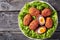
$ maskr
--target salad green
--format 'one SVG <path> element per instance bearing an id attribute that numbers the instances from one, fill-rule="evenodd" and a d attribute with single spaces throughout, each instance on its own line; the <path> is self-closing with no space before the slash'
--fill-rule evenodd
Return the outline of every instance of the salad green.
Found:
<path id="1" fill-rule="evenodd" d="M 23 19 L 26 14 L 28 14 L 28 11 L 30 7 L 34 7 L 40 10 L 43 10 L 45 8 L 50 8 L 50 6 L 44 2 L 35 1 L 31 3 L 26 3 L 20 12 L 18 16 L 18 23 L 19 27 L 25 36 L 29 37 L 30 38 L 43 39 L 51 37 L 52 35 L 55 31 L 57 27 L 58 22 L 57 24 L 58 19 L 56 10 L 53 10 L 52 8 L 52 13 L 51 17 L 53 20 L 53 27 L 49 29 L 47 29 L 47 31 L 45 33 L 41 34 L 37 34 L 32 30 L 29 29 L 29 26 L 25 26 L 23 23 Z M 34 15 L 33 18 L 34 19 L 35 19 Z"/>

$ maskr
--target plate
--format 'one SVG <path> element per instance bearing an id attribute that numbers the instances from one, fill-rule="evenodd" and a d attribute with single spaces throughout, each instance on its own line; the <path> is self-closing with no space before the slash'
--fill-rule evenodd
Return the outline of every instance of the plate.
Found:
<path id="1" fill-rule="evenodd" d="M 34 1 L 26 3 L 20 11 L 18 15 L 18 24 L 21 31 L 25 36 L 31 39 L 43 39 L 50 38 L 52 36 L 56 29 L 58 24 L 58 17 L 57 12 L 48 2 L 42 1 Z M 53 10 L 52 13 L 51 17 L 53 20 L 53 27 L 47 30 L 48 31 L 43 34 L 37 34 L 32 30 L 29 29 L 27 25 L 27 27 L 23 25 L 23 20 L 24 16 L 28 13 L 29 6 L 30 8 L 32 4 L 33 5 L 36 6 L 32 3 L 36 2 L 35 3 L 37 2 L 38 4 L 38 2 L 43 3 L 47 3 L 45 4 L 49 5 L 49 7 Z M 38 5 L 37 3 L 36 5 Z M 46 6 L 45 5 L 45 7 L 46 7 Z M 48 6 L 47 5 L 47 7 L 48 7 Z"/>

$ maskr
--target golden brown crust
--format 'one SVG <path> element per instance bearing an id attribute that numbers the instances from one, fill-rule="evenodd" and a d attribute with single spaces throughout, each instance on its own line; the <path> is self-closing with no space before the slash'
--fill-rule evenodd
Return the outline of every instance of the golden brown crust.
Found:
<path id="1" fill-rule="evenodd" d="M 45 25 L 47 28 L 51 28 L 53 24 L 53 22 L 51 18 L 49 16 L 48 18 L 47 16 Z"/>
<path id="2" fill-rule="evenodd" d="M 46 9 L 42 10 L 42 16 L 46 17 L 51 15 L 51 10 L 48 8 L 44 8 Z"/>
<path id="3" fill-rule="evenodd" d="M 34 30 L 37 28 L 39 23 L 38 20 L 34 20 L 30 23 L 29 28 L 29 29 Z"/>
<path id="4" fill-rule="evenodd" d="M 32 18 L 30 14 L 28 14 L 24 17 L 23 24 L 25 25 L 29 25 L 29 24 L 32 20 Z"/>
<path id="5" fill-rule="evenodd" d="M 30 12 L 31 16 L 36 16 L 37 18 L 40 14 L 40 11 L 37 9 L 33 7 L 32 6 L 29 10 L 29 14 Z"/>

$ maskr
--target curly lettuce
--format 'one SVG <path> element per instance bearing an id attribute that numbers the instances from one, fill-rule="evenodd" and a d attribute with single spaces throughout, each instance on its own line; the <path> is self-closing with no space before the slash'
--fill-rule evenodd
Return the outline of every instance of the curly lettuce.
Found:
<path id="1" fill-rule="evenodd" d="M 43 10 L 45 8 L 49 8 L 51 7 L 47 4 L 43 2 L 35 1 L 32 3 L 26 3 L 20 12 L 18 16 L 18 21 L 19 27 L 25 36 L 29 37 L 30 38 L 43 39 L 45 39 L 51 37 L 52 35 L 55 31 L 57 27 L 57 20 L 58 22 L 57 14 L 56 10 L 52 10 L 52 14 L 51 17 L 53 20 L 53 27 L 49 29 L 47 29 L 47 31 L 45 33 L 41 34 L 37 34 L 32 30 L 29 29 L 29 26 L 25 26 L 23 23 L 23 19 L 26 14 L 28 14 L 28 11 L 30 7 L 34 7 L 40 10 Z M 35 16 L 33 16 L 33 19 L 35 19 Z"/>

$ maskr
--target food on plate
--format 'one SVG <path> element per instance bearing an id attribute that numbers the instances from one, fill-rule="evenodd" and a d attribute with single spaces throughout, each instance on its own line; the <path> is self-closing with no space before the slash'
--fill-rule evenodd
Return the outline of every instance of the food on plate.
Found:
<path id="1" fill-rule="evenodd" d="M 29 25 L 29 24 L 32 20 L 32 18 L 30 14 L 28 14 L 24 17 L 23 22 L 24 25 Z"/>
<path id="2" fill-rule="evenodd" d="M 29 13 L 33 16 L 39 17 L 38 16 L 40 15 L 40 11 L 37 9 L 33 7 L 32 6 L 29 10 Z"/>
<path id="3" fill-rule="evenodd" d="M 36 31 L 36 33 L 41 34 L 46 32 L 46 27 L 44 26 L 39 27 Z"/>
<path id="4" fill-rule="evenodd" d="M 52 18 L 48 17 L 47 16 L 45 25 L 47 28 L 51 28 L 53 24 Z"/>
<path id="5" fill-rule="evenodd" d="M 56 29 L 57 28 L 58 20 L 57 13 L 55 9 L 50 5 L 47 3 L 43 1 L 31 1 L 33 2 L 29 2 L 26 4 L 24 6 L 20 12 L 18 16 L 18 21 L 19 27 L 23 34 L 29 38 L 39 39 L 43 39 L 50 38 Z"/>
<path id="6" fill-rule="evenodd" d="M 45 23 L 45 18 L 44 17 L 40 15 L 39 17 L 39 21 L 40 25 L 44 25 Z"/>
<path id="7" fill-rule="evenodd" d="M 38 26 L 39 23 L 38 20 L 34 20 L 30 23 L 29 28 L 31 30 L 35 30 Z"/>
<path id="8" fill-rule="evenodd" d="M 48 8 L 46 8 L 42 10 L 42 16 L 46 17 L 51 15 L 51 10 Z"/>

